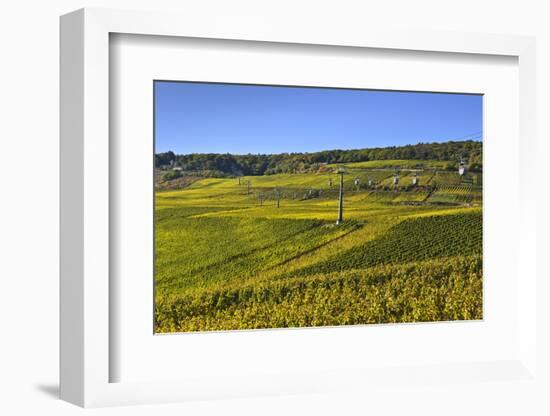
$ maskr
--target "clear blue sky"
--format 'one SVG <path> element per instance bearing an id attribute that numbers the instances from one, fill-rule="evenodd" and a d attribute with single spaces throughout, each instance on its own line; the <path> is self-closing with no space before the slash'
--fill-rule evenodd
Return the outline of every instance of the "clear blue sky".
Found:
<path id="1" fill-rule="evenodd" d="M 335 149 L 352 149 L 393 146 L 423 142 L 441 142 L 453 139 L 480 138 L 482 129 L 482 95 L 400 92 L 338 89 L 238 85 L 155 81 L 155 133 L 157 153 L 171 150 L 178 154 L 201 153 L 231 153 L 235 154 L 260 153 L 307 152 Z"/>

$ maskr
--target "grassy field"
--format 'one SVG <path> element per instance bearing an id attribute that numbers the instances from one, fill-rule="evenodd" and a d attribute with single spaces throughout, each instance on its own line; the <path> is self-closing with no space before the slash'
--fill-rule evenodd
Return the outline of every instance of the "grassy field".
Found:
<path id="1" fill-rule="evenodd" d="M 474 319 L 482 319 L 482 209 L 481 174 L 459 177 L 457 173 L 438 170 L 445 162 L 408 160 L 347 163 L 344 184 L 344 222 L 336 226 L 339 177 L 332 172 L 181 180 L 182 188 L 156 191 L 155 226 L 156 261 L 155 268 L 156 300 L 155 327 L 157 332 L 217 330 Z M 395 169 L 401 169 L 399 186 L 392 186 Z M 419 185 L 412 186 L 413 169 L 418 171 Z"/>

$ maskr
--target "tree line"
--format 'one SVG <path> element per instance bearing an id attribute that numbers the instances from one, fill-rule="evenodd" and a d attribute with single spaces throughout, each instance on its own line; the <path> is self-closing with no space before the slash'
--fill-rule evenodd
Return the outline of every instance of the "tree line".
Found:
<path id="1" fill-rule="evenodd" d="M 413 160 L 429 160 L 448 161 L 447 169 L 455 169 L 461 160 L 465 160 L 471 170 L 482 170 L 482 142 L 470 140 L 466 141 L 452 141 L 441 143 L 420 143 L 412 145 L 346 150 L 331 150 L 307 153 L 251 154 L 240 155 L 208 153 L 176 154 L 171 151 L 155 154 L 155 166 L 159 168 L 170 166 L 177 166 L 187 172 L 200 172 L 202 176 L 268 175 L 282 173 L 294 173 L 315 172 L 321 169 L 326 164 L 398 159 Z"/>

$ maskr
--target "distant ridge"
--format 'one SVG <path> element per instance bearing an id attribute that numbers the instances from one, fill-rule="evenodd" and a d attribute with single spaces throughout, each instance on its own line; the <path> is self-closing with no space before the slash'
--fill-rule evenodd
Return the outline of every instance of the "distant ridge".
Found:
<path id="1" fill-rule="evenodd" d="M 398 159 L 409 160 L 429 160 L 448 161 L 453 165 L 458 164 L 460 160 L 465 160 L 471 169 L 477 170 L 482 168 L 482 141 L 466 140 L 464 141 L 451 141 L 440 143 L 421 143 L 401 146 L 397 146 L 344 150 L 337 149 L 306 153 L 254 154 L 239 155 L 212 153 L 176 154 L 171 151 L 155 154 L 155 166 L 159 168 L 165 166 L 179 166 L 183 171 L 196 172 L 209 172 L 215 176 L 264 175 L 283 173 L 293 173 L 317 171 L 326 164 L 357 162 Z"/>

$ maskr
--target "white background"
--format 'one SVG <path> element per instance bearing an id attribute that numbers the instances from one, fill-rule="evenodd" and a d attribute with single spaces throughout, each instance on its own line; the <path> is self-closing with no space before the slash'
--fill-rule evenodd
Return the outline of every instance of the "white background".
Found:
<path id="1" fill-rule="evenodd" d="M 47 2 L 32 1 L 4 2 L 0 11 L 0 32 L 2 59 L 0 63 L 1 169 L 2 197 L 0 204 L 0 275 L 3 284 L 0 301 L 3 335 L 0 344 L 0 411 L 4 414 L 74 414 L 83 410 L 57 400 L 58 344 L 58 15 L 85 6 L 178 10 L 207 19 L 210 13 L 227 15 L 246 14 L 251 18 L 274 19 L 285 24 L 316 25 L 349 25 L 360 27 L 373 21 L 405 26 L 448 30 L 538 35 L 538 123 L 540 165 L 550 153 L 550 130 L 546 120 L 550 111 L 550 30 L 544 1 L 427 1 L 359 2 L 287 1 L 201 1 L 196 3 L 181 1 L 70 1 L 52 0 Z M 364 414 L 401 414 L 404 410 L 421 406 L 425 414 L 544 414 L 542 408 L 535 408 L 535 395 L 541 393 L 502 383 L 498 385 L 472 387 L 459 381 L 451 395 L 448 390 L 432 397 L 418 397 L 413 386 L 400 397 L 391 396 L 391 385 L 387 396 L 373 397 L 337 393 L 321 395 L 189 403 L 185 404 L 92 410 L 100 414 L 235 414 Z M 542 244 L 548 244 L 548 221 L 540 214 L 539 236 L 540 274 L 549 275 Z M 487 387 L 501 391 L 501 401 L 489 403 L 483 400 Z M 540 184 L 539 212 L 544 213 L 548 181 L 547 177 Z M 550 350 L 548 331 L 539 333 L 546 351 Z M 548 316 L 550 302 L 540 303 L 540 313 Z M 540 364 L 548 369 L 548 353 L 539 355 Z M 550 293 L 548 282 L 538 287 L 539 292 Z"/>

